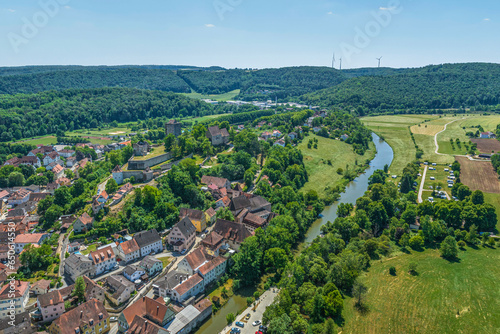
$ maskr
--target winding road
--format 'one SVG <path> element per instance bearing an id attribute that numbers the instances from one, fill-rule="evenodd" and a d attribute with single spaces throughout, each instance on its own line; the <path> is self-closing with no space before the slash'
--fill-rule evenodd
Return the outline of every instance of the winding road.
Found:
<path id="1" fill-rule="evenodd" d="M 436 149 L 435 148 L 435 153 L 438 155 L 449 155 L 447 154 L 443 154 L 438 152 L 439 148 L 438 141 L 437 142 L 437 137 L 438 135 L 446 130 L 448 125 L 454 122 L 458 121 L 459 120 L 454 120 L 450 122 L 446 124 L 445 123 L 444 129 L 435 134 L 434 138 Z M 463 117 L 462 120 L 464 119 Z"/>
<path id="2" fill-rule="evenodd" d="M 426 165 L 425 164 L 420 184 L 420 187 L 418 195 L 418 203 L 422 203 L 422 194 L 425 182 L 426 175 L 428 166 Z"/>

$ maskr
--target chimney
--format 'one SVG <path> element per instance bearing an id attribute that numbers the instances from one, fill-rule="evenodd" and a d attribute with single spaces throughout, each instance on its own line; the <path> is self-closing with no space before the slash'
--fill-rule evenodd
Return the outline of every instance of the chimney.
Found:
<path id="1" fill-rule="evenodd" d="M 84 317 L 83 316 L 83 310 L 81 310 L 80 313 L 80 318 Z"/>

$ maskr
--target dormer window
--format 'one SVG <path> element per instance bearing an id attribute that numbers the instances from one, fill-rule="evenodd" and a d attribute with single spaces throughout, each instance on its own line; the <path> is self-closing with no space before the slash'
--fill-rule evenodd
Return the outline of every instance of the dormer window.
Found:
<path id="1" fill-rule="evenodd" d="M 90 318 L 89 323 L 92 327 L 94 323 L 93 319 L 92 318 L 91 320 Z"/>
<path id="2" fill-rule="evenodd" d="M 80 333 L 80 329 L 79 328 L 75 328 L 75 333 L 78 334 Z"/>

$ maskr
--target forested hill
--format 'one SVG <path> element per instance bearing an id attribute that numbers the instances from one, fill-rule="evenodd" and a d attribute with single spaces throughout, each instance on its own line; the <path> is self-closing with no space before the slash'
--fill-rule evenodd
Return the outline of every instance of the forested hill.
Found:
<path id="1" fill-rule="evenodd" d="M 222 94 L 238 89 L 243 90 L 238 98 L 247 100 L 258 99 L 280 99 L 304 94 L 336 85 L 346 79 L 340 71 L 324 67 L 292 67 L 277 69 L 249 70 L 234 69 L 228 70 L 219 67 L 199 68 L 184 66 L 103 66 L 92 67 L 74 66 L 35 66 L 15 68 L 0 68 L 0 94 L 34 93 L 52 90 L 62 90 L 76 88 L 81 89 L 111 87 L 123 87 L 167 91 L 179 93 L 188 93 L 192 90 L 204 94 Z"/>
<path id="2" fill-rule="evenodd" d="M 143 69 L 149 69 L 184 70 L 214 71 L 225 70 L 225 68 L 216 66 L 210 67 L 201 67 L 185 65 L 130 65 L 108 66 L 92 66 L 70 65 L 42 65 L 40 66 L 30 66 L 8 67 L 0 67 L 0 76 L 6 76 L 30 74 L 43 73 L 50 72 L 71 71 L 100 70 L 112 70 L 132 68 Z"/>
<path id="3" fill-rule="evenodd" d="M 376 112 L 398 111 L 402 112 L 435 109 L 470 107 L 484 108 L 484 106 L 497 106 L 500 102 L 500 64 L 472 63 L 466 64 L 450 64 L 424 67 L 405 71 L 401 74 L 381 76 L 371 76 L 351 78 L 336 86 L 308 94 L 300 97 L 301 101 L 315 105 L 328 106 L 340 106 L 347 109 L 358 108 L 361 113 Z"/>
<path id="4" fill-rule="evenodd" d="M 152 69 L 132 67 L 117 68 L 115 67 L 107 68 L 78 69 L 71 69 L 67 70 L 43 72 L 39 73 L 7 76 L 0 76 L 0 94 L 34 93 L 52 90 L 61 90 L 77 88 L 85 89 L 92 88 L 115 87 L 123 87 L 186 93 L 191 92 L 189 85 L 172 71 L 167 69 Z"/>
<path id="5" fill-rule="evenodd" d="M 142 120 L 159 117 L 165 117 L 170 118 L 194 115 L 199 116 L 212 113 L 213 109 L 223 107 L 216 107 L 198 100 L 188 98 L 178 94 L 156 91 L 132 89 L 128 88 L 102 88 L 98 89 L 55 91 L 45 92 L 36 94 L 0 95 L 0 141 L 5 141 L 54 133 L 58 131 L 70 131 L 82 128 L 95 128 L 104 123 L 110 123 L 114 121 L 123 122 Z"/>

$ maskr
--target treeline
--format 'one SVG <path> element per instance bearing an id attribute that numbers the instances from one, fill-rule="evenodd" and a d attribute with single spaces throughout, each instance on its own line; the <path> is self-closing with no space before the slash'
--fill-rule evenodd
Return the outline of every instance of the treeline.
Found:
<path id="1" fill-rule="evenodd" d="M 500 82 L 498 78 L 500 74 L 500 64 L 471 63 L 469 64 L 451 64 L 435 66 L 430 66 L 405 72 L 401 74 L 382 76 L 370 76 L 358 77 L 347 80 L 336 86 L 300 97 L 302 101 L 315 105 L 328 106 L 339 106 L 345 109 L 355 109 L 361 116 L 366 113 L 375 112 L 379 113 L 388 112 L 405 113 L 410 112 L 423 112 L 436 109 L 458 108 L 489 106 L 498 106 L 500 102 Z"/>
<path id="2" fill-rule="evenodd" d="M 212 114 L 219 108 L 197 100 L 188 98 L 178 94 L 164 92 L 126 88 L 99 88 L 97 89 L 75 89 L 63 91 L 52 91 L 35 94 L 4 95 L 0 96 L 0 141 L 5 141 L 49 134 L 59 132 L 71 131 L 86 128 L 96 128 L 102 124 L 143 120 L 160 117 L 179 118 L 186 116 L 200 116 Z"/>
<path id="3" fill-rule="evenodd" d="M 249 122 L 262 117 L 272 115 L 274 114 L 274 110 L 259 110 L 257 111 L 246 112 L 242 113 L 230 114 L 218 117 L 217 120 L 219 122 L 229 122 L 229 124 L 233 124 Z M 201 123 L 207 125 L 213 123 L 213 120 L 207 120 Z"/>

